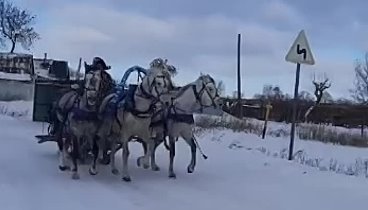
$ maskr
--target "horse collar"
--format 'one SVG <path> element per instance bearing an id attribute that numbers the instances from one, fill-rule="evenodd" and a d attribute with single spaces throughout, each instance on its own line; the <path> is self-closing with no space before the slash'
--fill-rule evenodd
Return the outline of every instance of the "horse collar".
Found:
<path id="1" fill-rule="evenodd" d="M 146 91 L 143 86 L 141 82 L 140 87 L 141 91 L 143 96 L 149 99 L 153 98 L 155 96 L 153 96 Z"/>

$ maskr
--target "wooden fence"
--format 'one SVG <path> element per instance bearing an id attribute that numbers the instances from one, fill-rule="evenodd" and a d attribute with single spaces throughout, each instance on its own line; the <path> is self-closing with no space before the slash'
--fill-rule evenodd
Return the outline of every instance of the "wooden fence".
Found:
<path id="1" fill-rule="evenodd" d="M 336 126 L 355 127 L 359 127 L 362 125 L 368 125 L 368 106 L 364 105 L 327 104 L 320 104 L 311 112 L 308 118 L 308 122 L 319 124 L 322 123 L 328 123 Z M 264 120 L 266 109 L 266 105 L 269 103 L 273 106 L 269 116 L 269 120 L 280 122 L 291 122 L 292 118 L 292 100 L 286 101 L 277 100 L 273 101 L 259 100 L 258 99 L 242 100 L 240 107 L 234 99 L 223 99 L 223 110 L 237 117 L 246 117 Z M 297 122 L 304 122 L 304 115 L 308 109 L 313 105 L 313 102 L 301 101 L 298 103 L 297 116 Z"/>

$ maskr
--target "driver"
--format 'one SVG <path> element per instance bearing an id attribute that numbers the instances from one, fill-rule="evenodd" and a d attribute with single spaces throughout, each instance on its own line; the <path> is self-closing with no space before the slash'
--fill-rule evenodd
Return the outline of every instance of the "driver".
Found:
<path id="1" fill-rule="evenodd" d="M 115 81 L 113 80 L 111 76 L 107 71 L 107 70 L 111 69 L 111 67 L 106 65 L 105 61 L 102 58 L 98 57 L 94 57 L 93 60 L 92 64 L 90 67 L 90 71 L 96 71 L 101 70 L 102 83 L 101 86 L 101 94 L 102 98 L 103 98 L 109 94 L 111 92 L 115 85 Z"/>

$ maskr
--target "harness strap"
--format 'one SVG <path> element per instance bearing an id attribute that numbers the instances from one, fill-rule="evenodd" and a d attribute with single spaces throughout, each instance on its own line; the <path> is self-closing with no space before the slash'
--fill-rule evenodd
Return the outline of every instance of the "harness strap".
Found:
<path id="1" fill-rule="evenodd" d="M 201 92 L 205 91 L 204 90 L 204 85 L 203 88 L 198 92 L 197 93 L 196 86 L 197 85 L 192 85 L 192 87 L 195 97 L 197 101 L 200 105 L 200 112 L 203 113 L 203 105 L 201 101 L 200 96 Z"/>
<path id="2" fill-rule="evenodd" d="M 140 87 L 141 92 L 142 90 L 142 95 L 149 99 L 153 98 L 153 96 L 146 91 L 143 86 L 141 82 Z"/>

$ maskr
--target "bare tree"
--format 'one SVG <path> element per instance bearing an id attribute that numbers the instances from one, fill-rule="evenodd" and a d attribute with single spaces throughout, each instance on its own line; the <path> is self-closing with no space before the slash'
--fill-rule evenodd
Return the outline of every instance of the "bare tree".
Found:
<path id="1" fill-rule="evenodd" d="M 316 98 L 316 100 L 314 104 L 308 109 L 304 116 L 304 120 L 307 121 L 309 115 L 315 108 L 317 106 L 320 104 L 322 99 L 324 95 L 324 91 L 329 88 L 331 87 L 331 83 L 330 83 L 328 78 L 321 82 L 316 82 L 314 79 L 313 83 L 315 88 L 314 94 Z"/>
<path id="2" fill-rule="evenodd" d="M 20 8 L 16 6 L 12 3 L 7 0 L 0 0 L 0 32 L 3 37 L 1 41 L 4 47 L 5 43 L 4 38 L 9 41 L 11 41 L 11 48 L 10 53 L 14 52 L 16 44 L 20 43 L 24 50 L 30 50 L 36 40 L 40 39 L 40 36 L 34 29 L 31 25 L 33 24 L 36 17 L 26 10 Z"/>
<path id="3" fill-rule="evenodd" d="M 368 104 L 368 53 L 366 53 L 364 62 L 358 61 L 357 62 L 355 66 L 355 88 L 351 90 L 352 96 L 356 102 L 364 104 Z"/>
<path id="4" fill-rule="evenodd" d="M 314 94 L 316 98 L 316 104 L 319 104 L 320 103 L 323 96 L 325 90 L 331 87 L 331 82 L 330 84 L 329 79 L 326 79 L 322 82 L 317 82 L 313 81 L 314 87 L 315 85 L 315 90 Z"/>

